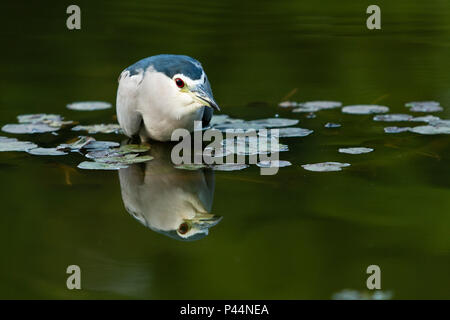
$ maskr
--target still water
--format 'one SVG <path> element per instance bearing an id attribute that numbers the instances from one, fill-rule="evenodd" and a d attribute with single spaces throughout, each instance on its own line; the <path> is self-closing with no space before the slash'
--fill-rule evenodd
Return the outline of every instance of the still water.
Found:
<path id="1" fill-rule="evenodd" d="M 115 123 L 115 109 L 87 112 L 68 110 L 67 103 L 94 100 L 114 103 L 119 72 L 143 57 L 161 53 L 186 54 L 202 61 L 223 114 L 247 120 L 280 117 L 300 120 L 299 127 L 315 130 L 310 136 L 280 139 L 290 147 L 280 158 L 293 163 L 274 176 L 262 176 L 256 165 L 241 171 L 219 172 L 177 170 L 162 156 L 145 164 L 118 171 L 81 170 L 76 166 L 86 158 L 76 152 L 65 156 L 34 156 L 24 152 L 0 152 L 1 205 L 0 226 L 0 298 L 75 299 L 79 298 L 212 299 L 329 299 L 346 288 L 365 292 L 368 265 L 380 265 L 383 291 L 391 292 L 393 299 L 418 298 L 450 298 L 450 155 L 450 135 L 423 135 L 407 132 L 387 135 L 382 129 L 392 124 L 372 121 L 372 115 L 347 115 L 339 109 L 319 111 L 313 119 L 277 105 L 285 99 L 297 101 L 326 100 L 342 101 L 344 105 L 376 103 L 390 107 L 390 113 L 407 113 L 406 101 L 439 100 L 445 111 L 433 114 L 445 119 L 450 119 L 450 6 L 449 1 L 377 1 L 382 10 L 382 30 L 367 31 L 365 11 L 370 1 L 274 1 L 266 3 L 247 1 L 149 1 L 78 1 L 82 14 L 81 31 L 67 31 L 65 8 L 71 3 L 13 2 L 3 4 L 2 36 L 0 124 L 16 123 L 18 114 L 55 113 L 82 124 Z M 177 220 L 187 201 L 217 218 L 208 232 L 195 241 L 179 241 L 174 234 L 154 231 Z M 54 147 L 78 135 L 67 129 L 58 134 L 0 135 L 31 141 L 43 147 Z M 309 172 L 300 166 L 304 164 L 329 161 L 347 162 L 352 165 L 338 172 Z M 80 265 L 82 272 L 82 291 L 66 289 L 67 265 Z M 373 147 L 372 153 L 355 155 L 336 152 L 343 147 Z M 95 139 L 121 142 L 125 137 L 114 134 L 95 134 Z M 324 128 L 325 123 L 340 123 L 340 128 Z"/>

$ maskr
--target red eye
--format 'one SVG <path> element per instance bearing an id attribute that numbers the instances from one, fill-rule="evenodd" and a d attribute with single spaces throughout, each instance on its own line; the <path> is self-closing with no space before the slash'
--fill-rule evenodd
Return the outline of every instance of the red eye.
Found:
<path id="1" fill-rule="evenodd" d="M 189 225 L 187 223 L 183 223 L 179 226 L 178 231 L 179 233 L 183 235 L 184 234 L 186 234 L 189 230 Z"/>
<path id="2" fill-rule="evenodd" d="M 180 88 L 183 88 L 185 85 L 184 81 L 182 79 L 178 78 L 176 78 L 175 81 L 176 85 Z"/>

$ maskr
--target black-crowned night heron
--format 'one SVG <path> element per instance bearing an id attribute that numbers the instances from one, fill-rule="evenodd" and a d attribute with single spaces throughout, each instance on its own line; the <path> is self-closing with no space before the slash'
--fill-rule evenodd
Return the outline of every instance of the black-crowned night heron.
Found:
<path id="1" fill-rule="evenodd" d="M 207 76 L 199 62 L 191 57 L 180 55 L 171 55 L 163 54 L 149 57 L 139 61 L 125 69 L 120 76 L 116 104 L 118 121 L 125 134 L 130 137 L 138 136 L 143 140 L 151 139 L 161 141 L 169 141 L 174 130 L 178 128 L 183 128 L 192 132 L 194 128 L 194 121 L 202 121 L 204 126 L 209 125 L 214 109 L 220 110 L 214 99 Z"/>

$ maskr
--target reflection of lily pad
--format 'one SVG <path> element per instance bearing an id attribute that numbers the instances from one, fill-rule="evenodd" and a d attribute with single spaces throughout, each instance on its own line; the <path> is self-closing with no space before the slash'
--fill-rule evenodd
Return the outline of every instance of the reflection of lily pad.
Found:
<path id="1" fill-rule="evenodd" d="M 22 124 L 7 124 L 2 127 L 2 131 L 15 134 L 27 134 L 42 133 L 51 132 L 59 130 L 59 128 L 57 127 L 52 127 L 46 124 L 42 124 L 38 123 L 35 124 L 31 123 L 24 123 Z"/>
<path id="2" fill-rule="evenodd" d="M 441 107 L 439 102 L 433 101 L 419 101 L 421 102 L 415 101 L 417 102 L 410 102 L 405 104 L 406 107 L 410 108 L 410 111 L 415 112 L 439 112 L 443 110 L 443 108 Z"/>
<path id="3" fill-rule="evenodd" d="M 389 111 L 389 108 L 385 106 L 375 105 L 350 105 L 352 106 L 347 106 L 341 109 L 343 113 L 352 114 L 362 115 L 369 114 L 381 113 L 385 113 Z"/>
<path id="4" fill-rule="evenodd" d="M 212 168 L 217 171 L 235 171 L 244 169 L 249 167 L 249 165 L 245 164 L 239 164 L 229 163 L 231 164 L 226 163 L 226 164 L 217 165 L 213 165 Z"/>
<path id="5" fill-rule="evenodd" d="M 111 104 L 106 102 L 94 101 L 89 101 L 85 102 L 75 102 L 67 105 L 67 108 L 72 110 L 81 111 L 87 111 L 102 110 L 111 108 Z"/>
<path id="6" fill-rule="evenodd" d="M 272 168 L 277 167 L 279 168 L 284 167 L 291 166 L 291 164 L 289 161 L 279 160 L 274 160 L 272 161 L 268 160 L 264 160 L 266 161 L 261 161 L 257 163 L 258 168 L 259 167 L 266 168 Z"/>
<path id="7" fill-rule="evenodd" d="M 121 129 L 119 125 L 117 124 L 97 124 L 93 125 L 79 125 L 71 129 L 74 131 L 86 131 L 90 134 L 103 133 L 107 134 L 112 133 L 119 133 Z"/>
<path id="8" fill-rule="evenodd" d="M 56 156 L 65 155 L 68 153 L 59 150 L 56 148 L 36 148 L 26 151 L 30 154 L 35 155 L 41 155 Z"/>
<path id="9" fill-rule="evenodd" d="M 265 134 L 259 130 L 258 135 L 263 136 L 267 136 L 267 132 L 268 133 L 273 136 L 277 136 L 282 138 L 287 137 L 302 137 L 310 135 L 314 131 L 312 130 L 301 128 L 292 127 L 288 128 L 274 128 L 274 130 L 278 130 L 278 134 L 276 134 L 272 131 L 265 132 Z"/>
<path id="10" fill-rule="evenodd" d="M 301 166 L 305 169 L 305 170 L 319 172 L 320 172 L 341 171 L 343 167 L 347 167 L 351 165 L 349 163 L 329 162 L 323 162 L 325 163 L 306 164 Z"/>
<path id="11" fill-rule="evenodd" d="M 180 169 L 189 170 L 193 171 L 198 170 L 203 168 L 207 168 L 208 167 L 204 164 L 179 164 L 181 165 L 176 165 L 175 168 Z"/>
<path id="12" fill-rule="evenodd" d="M 127 165 L 116 163 L 104 163 L 98 162 L 84 161 L 78 165 L 78 168 L 82 169 L 95 170 L 116 170 L 125 168 L 129 167 Z"/>
<path id="13" fill-rule="evenodd" d="M 363 147 L 354 147 L 352 148 L 341 148 L 338 150 L 340 153 L 353 154 L 360 154 L 369 153 L 373 151 L 375 149 Z"/>
<path id="14" fill-rule="evenodd" d="M 0 137 L 0 152 L 15 151 L 27 151 L 31 149 L 39 147 L 37 145 L 31 142 L 25 141 L 20 141 L 14 138 Z"/>

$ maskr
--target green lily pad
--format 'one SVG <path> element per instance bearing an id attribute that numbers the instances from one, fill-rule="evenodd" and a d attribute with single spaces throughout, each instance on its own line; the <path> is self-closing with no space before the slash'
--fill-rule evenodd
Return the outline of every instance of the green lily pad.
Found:
<path id="1" fill-rule="evenodd" d="M 107 134 L 112 133 L 120 133 L 121 131 L 120 125 L 116 124 L 97 124 L 93 125 L 79 125 L 71 129 L 74 131 L 86 131 L 90 134 L 103 133 Z"/>
<path id="2" fill-rule="evenodd" d="M 278 134 L 276 134 L 272 131 L 265 132 L 259 131 L 258 134 L 260 136 L 267 136 L 267 132 L 268 133 L 272 136 L 277 136 L 281 138 L 288 137 L 302 137 L 307 136 L 313 133 L 313 130 L 306 129 L 302 128 L 291 127 L 289 128 L 273 128 L 277 130 L 278 130 Z"/>
<path id="3" fill-rule="evenodd" d="M 376 121 L 392 122 L 396 122 L 409 121 L 413 119 L 413 116 L 406 114 L 383 114 L 381 115 L 377 115 L 373 117 L 373 120 Z"/>
<path id="4" fill-rule="evenodd" d="M 20 141 L 14 138 L 0 137 L 0 152 L 17 151 L 27 151 L 31 149 L 39 147 L 37 145 L 31 142 L 25 141 Z"/>
<path id="5" fill-rule="evenodd" d="M 75 102 L 67 105 L 67 108 L 72 110 L 81 111 L 88 111 L 103 110 L 111 108 L 111 104 L 106 102 L 96 101 L 89 101 L 85 102 Z"/>
<path id="6" fill-rule="evenodd" d="M 118 169 L 128 168 L 128 166 L 123 164 L 115 163 L 105 163 L 89 161 L 84 161 L 78 165 L 78 168 L 82 169 L 95 170 L 120 170 Z"/>
<path id="7" fill-rule="evenodd" d="M 266 118 L 268 119 L 263 119 L 253 120 L 246 122 L 252 126 L 252 125 L 259 126 L 263 126 L 264 128 L 285 127 L 294 125 L 298 124 L 299 120 L 297 119 L 276 118 Z"/>
<path id="8" fill-rule="evenodd" d="M 176 169 L 180 169 L 194 171 L 204 168 L 206 168 L 208 167 L 204 164 L 182 164 L 174 166 Z"/>
<path id="9" fill-rule="evenodd" d="M 52 114 L 47 114 L 41 113 L 39 114 L 30 114 L 20 115 L 16 118 L 18 118 L 18 122 L 22 124 L 45 124 L 51 127 L 60 128 L 66 125 L 70 125 L 74 123 L 73 121 L 64 121 L 62 117 L 60 115 Z"/>
<path id="10" fill-rule="evenodd" d="M 79 150 L 83 148 L 95 140 L 93 137 L 85 136 L 80 136 L 77 140 L 72 143 L 66 144 L 62 144 L 57 147 L 57 150 Z"/>
<path id="11" fill-rule="evenodd" d="M 440 126 L 429 125 L 425 126 L 417 126 L 410 129 L 410 131 L 416 133 L 426 135 L 446 134 L 450 134 L 450 126 Z"/>
<path id="12" fill-rule="evenodd" d="M 213 170 L 218 171 L 235 171 L 242 170 L 249 167 L 249 165 L 245 164 L 235 164 L 233 163 L 229 164 L 225 163 L 227 164 L 215 165 L 212 166 Z"/>
<path id="13" fill-rule="evenodd" d="M 375 105 L 350 105 L 352 106 L 347 106 L 341 109 L 343 113 L 351 114 L 362 115 L 380 113 L 385 113 L 389 112 L 389 108 L 385 106 Z"/>
<path id="14" fill-rule="evenodd" d="M 135 154 L 129 153 L 130 154 L 125 154 L 117 156 L 100 158 L 95 158 L 95 162 L 110 163 L 131 164 L 144 162 L 152 160 L 154 158 L 151 156 L 139 156 L 139 154 Z"/>
<path id="15" fill-rule="evenodd" d="M 86 145 L 85 148 L 88 150 L 104 150 L 120 146 L 120 143 L 111 141 L 92 141 Z"/>
<path id="16" fill-rule="evenodd" d="M 411 112 L 438 112 L 443 111 L 443 108 L 441 107 L 439 102 L 433 101 L 417 101 L 413 102 L 409 102 L 404 105 L 409 108 Z"/>
<path id="17" fill-rule="evenodd" d="M 349 163 L 329 162 L 323 162 L 325 163 L 306 164 L 301 166 L 305 169 L 305 170 L 317 172 L 323 172 L 340 171 L 343 169 L 342 168 L 350 166 L 350 164 Z"/>
<path id="18" fill-rule="evenodd" d="M 316 112 L 322 110 L 338 108 L 342 106 L 342 102 L 332 101 L 311 101 L 307 102 L 297 104 L 299 107 L 291 111 L 297 113 L 300 112 Z"/>
<path id="19" fill-rule="evenodd" d="M 264 160 L 266 161 L 261 161 L 257 163 L 257 166 L 263 168 L 271 168 L 278 167 L 278 168 L 290 166 L 292 165 L 291 162 L 282 160 L 274 160 L 272 161 L 268 160 Z"/>
<path id="20" fill-rule="evenodd" d="M 375 150 L 371 148 L 361 147 L 353 147 L 351 148 L 339 148 L 339 150 L 337 150 L 341 153 L 352 154 L 358 154 L 369 153 Z"/>
<path id="21" fill-rule="evenodd" d="M 36 148 L 28 150 L 27 151 L 28 153 L 34 155 L 43 155 L 54 156 L 67 155 L 67 153 L 59 150 L 56 148 L 42 148 L 38 147 L 40 148 Z"/>
<path id="22" fill-rule="evenodd" d="M 59 127 L 52 127 L 46 124 L 37 123 L 35 124 L 32 123 L 28 124 L 22 123 L 24 124 L 7 124 L 2 127 L 2 131 L 9 133 L 18 134 L 27 134 L 42 133 L 51 132 L 59 130 Z"/>
<path id="23" fill-rule="evenodd" d="M 398 133 L 407 132 L 411 130 L 411 128 L 409 127 L 400 127 L 393 126 L 389 127 L 385 127 L 384 130 L 385 133 Z"/>

